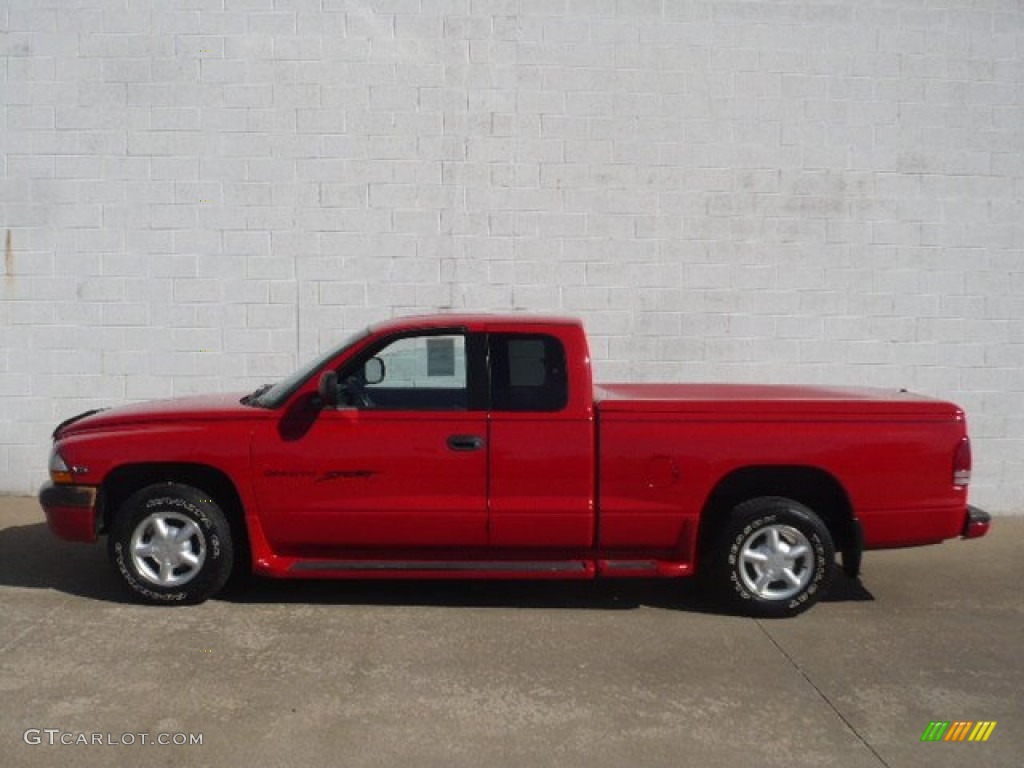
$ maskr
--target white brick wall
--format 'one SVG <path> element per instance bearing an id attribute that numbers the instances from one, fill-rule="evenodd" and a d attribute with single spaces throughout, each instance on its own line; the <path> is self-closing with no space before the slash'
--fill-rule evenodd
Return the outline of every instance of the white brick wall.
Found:
<path id="1" fill-rule="evenodd" d="M 976 449 L 976 501 L 1000 512 L 1024 512 L 1024 22 L 1017 0 L 879 0 L 707 2 L 678 0 L 8 0 L 0 5 L 0 106 L 0 238 L 7 243 L 0 292 L 0 490 L 30 492 L 43 479 L 49 432 L 57 421 L 86 408 L 137 399 L 249 387 L 275 377 L 358 326 L 383 317 L 437 309 L 551 310 L 582 315 L 590 329 L 601 378 L 827 382 L 903 386 L 955 399 L 969 410 Z"/>

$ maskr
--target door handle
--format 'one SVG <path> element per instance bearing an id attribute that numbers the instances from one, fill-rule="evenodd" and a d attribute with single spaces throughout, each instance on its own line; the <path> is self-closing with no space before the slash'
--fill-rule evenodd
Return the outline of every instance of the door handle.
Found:
<path id="1" fill-rule="evenodd" d="M 457 451 L 475 451 L 481 449 L 484 444 L 483 438 L 473 435 L 453 435 L 448 438 L 447 443 L 450 450 Z"/>

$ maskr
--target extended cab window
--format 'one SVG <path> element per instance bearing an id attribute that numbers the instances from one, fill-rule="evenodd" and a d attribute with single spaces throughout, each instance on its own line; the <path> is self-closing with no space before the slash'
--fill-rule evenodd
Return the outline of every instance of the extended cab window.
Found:
<path id="1" fill-rule="evenodd" d="M 342 373 L 342 403 L 365 409 L 414 410 L 466 410 L 468 400 L 465 336 L 459 334 L 433 334 L 401 337 L 378 350 L 371 357 L 361 360 L 354 369 Z"/>
<path id="2" fill-rule="evenodd" d="M 562 410 L 568 402 L 568 381 L 565 352 L 561 342 L 556 337 L 540 334 L 492 334 L 490 338 L 492 406 L 497 411 L 533 411 L 550 412 Z"/>

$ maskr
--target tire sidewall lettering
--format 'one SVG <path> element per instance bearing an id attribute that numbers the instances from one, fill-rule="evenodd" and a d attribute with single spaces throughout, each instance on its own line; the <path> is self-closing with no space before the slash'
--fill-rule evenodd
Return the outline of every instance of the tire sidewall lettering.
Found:
<path id="1" fill-rule="evenodd" d="M 157 592 L 138 579 L 133 565 L 129 564 L 131 560 L 125 557 L 124 549 L 120 541 L 114 544 L 116 566 L 132 590 L 152 601 L 169 602 L 180 602 L 185 600 L 187 596 L 185 592 Z"/>

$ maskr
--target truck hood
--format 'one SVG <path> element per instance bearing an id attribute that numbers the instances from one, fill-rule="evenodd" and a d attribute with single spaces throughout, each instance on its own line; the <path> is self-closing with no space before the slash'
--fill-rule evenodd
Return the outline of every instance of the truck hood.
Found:
<path id="1" fill-rule="evenodd" d="M 609 412 L 706 412 L 736 414 L 818 415 L 835 414 L 880 414 L 928 416 L 942 418 L 959 417 L 963 415 L 957 405 L 906 391 L 863 387 L 823 387 L 784 385 L 756 385 L 711 383 L 689 384 L 613 384 L 598 385 L 595 389 L 595 400 L 599 410 Z"/>
<path id="2" fill-rule="evenodd" d="M 106 409 L 87 411 L 61 423 L 54 432 L 54 437 L 57 438 L 88 431 L 114 429 L 130 425 L 149 423 L 195 421 L 222 421 L 252 418 L 260 409 L 244 405 L 240 402 L 245 393 L 224 394 L 192 396 L 145 402 Z"/>

